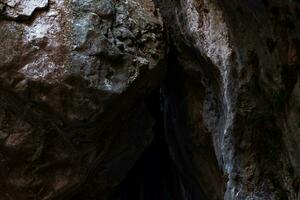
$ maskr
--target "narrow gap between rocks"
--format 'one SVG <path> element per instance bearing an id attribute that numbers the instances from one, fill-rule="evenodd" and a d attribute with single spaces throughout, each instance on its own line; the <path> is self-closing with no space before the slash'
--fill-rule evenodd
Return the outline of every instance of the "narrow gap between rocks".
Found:
<path id="1" fill-rule="evenodd" d="M 160 89 L 156 89 L 147 99 L 147 106 L 155 121 L 153 129 L 154 137 L 151 145 L 147 147 L 134 166 L 130 171 L 128 175 L 116 189 L 116 193 L 111 200 L 174 200 L 179 198 L 178 194 L 180 190 L 179 186 L 180 183 L 176 169 L 171 159 L 165 136 L 164 125 L 164 115 L 161 100 Z"/>

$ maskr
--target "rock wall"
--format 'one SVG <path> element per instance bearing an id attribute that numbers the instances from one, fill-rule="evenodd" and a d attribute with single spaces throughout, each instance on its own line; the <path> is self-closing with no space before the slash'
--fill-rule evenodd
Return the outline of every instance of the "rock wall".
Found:
<path id="1" fill-rule="evenodd" d="M 166 142 L 157 142 L 167 146 L 172 167 L 170 175 L 156 178 L 171 185 L 162 200 L 172 197 L 176 200 L 299 200 L 300 178 L 300 77 L 299 72 L 300 56 L 300 2 L 296 0 L 234 0 L 228 1 L 208 0 L 120 0 L 0 0 L 0 199 L 7 200 L 89 200 L 113 200 L 120 184 L 152 141 L 155 124 L 164 124 L 163 131 L 155 131 L 165 135 Z M 151 92 L 156 89 L 161 91 L 161 106 L 165 119 L 157 118 L 146 102 Z M 148 198 L 140 194 L 140 200 Z M 118 200 L 127 199 L 118 195 Z"/>
<path id="2" fill-rule="evenodd" d="M 181 138 L 173 149 L 182 148 L 185 156 L 176 158 L 180 164 L 184 163 L 195 168 L 187 171 L 192 173 L 196 184 L 201 187 L 207 199 L 265 199 L 299 199 L 299 191 L 298 138 L 298 126 L 299 116 L 297 103 L 299 83 L 299 1 L 258 1 L 215 1 L 197 0 L 175 1 L 162 0 L 157 2 L 165 19 L 165 24 L 170 35 L 175 64 L 171 64 L 168 69 L 174 73 L 168 73 L 166 93 L 166 99 L 169 109 L 165 112 L 174 119 L 170 122 L 172 128 L 176 127 L 171 139 L 185 137 L 186 144 L 182 144 Z M 180 84 L 174 84 L 178 76 L 182 76 Z M 174 65 L 182 71 L 176 72 Z M 222 191 L 222 181 L 224 186 Z"/>
<path id="3" fill-rule="evenodd" d="M 1 10 L 0 33 L 0 161 L 0 199 L 7 200 L 57 199 L 83 198 L 97 198 L 105 199 L 110 192 L 126 175 L 144 149 L 151 141 L 153 120 L 144 104 L 144 99 L 150 91 L 158 86 L 165 68 L 163 64 L 165 44 L 163 40 L 163 28 L 162 21 L 151 1 L 138 0 L 134 1 L 91 0 L 87 1 L 33 0 L 0 0 Z"/>

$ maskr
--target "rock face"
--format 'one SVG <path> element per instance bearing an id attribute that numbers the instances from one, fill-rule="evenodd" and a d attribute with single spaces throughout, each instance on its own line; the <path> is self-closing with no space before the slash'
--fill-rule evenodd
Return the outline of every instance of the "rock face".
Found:
<path id="1" fill-rule="evenodd" d="M 162 36 L 163 27 L 161 19 L 151 1 L 138 0 L 122 1 L 103 0 L 99 1 L 93 0 L 85 1 L 75 0 L 71 1 L 49 0 L 5 0 L 0 2 L 1 13 L 0 30 L 0 146 L 0 192 L 2 200 L 61 199 L 97 197 L 103 199 L 127 174 L 145 147 L 151 142 L 153 121 L 144 104 L 144 99 L 153 88 L 157 87 L 164 71 L 163 63 L 165 46 Z"/>
<path id="2" fill-rule="evenodd" d="M 165 135 L 166 142 L 155 142 L 151 149 L 161 145 L 167 146 L 163 156 L 169 156 L 163 170 L 167 175 L 156 176 L 151 179 L 164 184 L 161 195 L 144 195 L 156 192 L 143 187 L 149 185 L 144 175 L 141 181 L 138 172 L 134 173 L 139 183 L 138 198 L 142 200 L 160 199 L 191 200 L 300 200 L 300 77 L 299 73 L 300 57 L 300 2 L 296 0 L 234 0 L 228 1 L 206 0 L 90 0 L 0 0 L 0 199 L 7 200 L 89 200 L 116 200 L 129 199 L 120 182 L 125 179 L 125 185 L 131 182 L 126 177 L 131 169 L 136 170 L 135 162 L 144 167 L 146 171 L 151 168 L 151 161 L 160 163 L 162 158 L 145 161 L 146 157 L 137 162 L 143 151 L 151 144 L 153 133 Z M 161 111 L 149 107 L 149 94 L 158 87 L 161 92 L 161 106 Z M 152 112 L 162 112 L 157 116 Z M 141 162 L 148 163 L 145 167 Z"/>
<path id="3" fill-rule="evenodd" d="M 197 196 L 204 195 L 203 199 L 221 199 L 232 200 L 245 199 L 250 200 L 299 199 L 299 118 L 299 55 L 300 28 L 299 17 L 299 1 L 273 1 L 269 0 L 237 1 L 184 0 L 180 1 L 163 0 L 158 3 L 165 19 L 165 24 L 170 36 L 173 47 L 172 65 L 170 65 L 165 91 L 166 103 L 166 111 L 169 124 L 167 128 L 171 133 L 167 134 L 178 164 L 195 181 L 185 181 L 185 190 L 193 189 L 189 192 L 193 197 L 188 199 L 202 199 Z M 197 194 L 200 187 L 203 194 Z M 180 83 L 174 84 L 175 80 L 181 80 Z"/>

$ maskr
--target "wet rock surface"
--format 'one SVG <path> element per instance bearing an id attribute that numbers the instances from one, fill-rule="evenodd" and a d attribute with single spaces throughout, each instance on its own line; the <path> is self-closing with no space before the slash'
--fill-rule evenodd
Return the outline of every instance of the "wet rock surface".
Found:
<path id="1" fill-rule="evenodd" d="M 124 200 L 128 199 L 183 200 L 298 200 L 300 185 L 300 131 L 300 97 L 299 64 L 300 46 L 299 1 L 255 0 L 233 1 L 183 0 L 84 0 L 0 0 L 0 199 L 7 200 Z M 156 91 L 153 99 L 152 90 Z"/>

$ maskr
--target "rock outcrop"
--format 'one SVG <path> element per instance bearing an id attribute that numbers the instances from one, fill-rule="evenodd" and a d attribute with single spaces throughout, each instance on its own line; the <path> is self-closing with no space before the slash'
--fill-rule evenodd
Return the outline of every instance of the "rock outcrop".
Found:
<path id="1" fill-rule="evenodd" d="M 250 200 L 299 199 L 299 127 L 299 92 L 299 38 L 300 29 L 299 16 L 299 1 L 273 1 L 269 0 L 237 1 L 217 1 L 195 0 L 178 1 L 165 0 L 157 2 L 165 19 L 165 25 L 170 35 L 173 52 L 172 63 L 169 68 L 165 93 L 167 106 L 166 111 L 171 133 L 168 136 L 178 164 L 189 176 L 194 178 L 194 183 L 186 182 L 186 190 L 192 189 L 189 193 L 197 196 L 188 199 L 200 199 L 199 195 L 204 195 L 203 199 Z M 203 194 L 196 194 L 200 187 Z M 181 83 L 174 84 L 179 78 Z"/>
<path id="2" fill-rule="evenodd" d="M 156 199 L 195 200 L 300 200 L 300 76 L 299 72 L 300 58 L 300 0 L 234 0 L 228 1 L 206 0 L 65 0 L 0 0 L 0 200 L 126 200 L 139 184 L 135 198 L 146 200 Z M 150 178 L 152 183 L 147 183 L 146 171 L 157 174 Z M 156 195 L 157 187 L 153 186 L 154 179 L 162 187 Z M 154 104 L 150 94 L 155 90 L 157 95 Z M 136 181 L 131 186 L 130 178 Z"/>
<path id="3" fill-rule="evenodd" d="M 78 198 L 105 198 L 113 187 L 119 184 L 147 145 L 151 142 L 153 121 L 144 104 L 144 99 L 159 83 L 164 72 L 164 54 L 163 27 L 161 19 L 151 1 L 138 0 L 122 1 L 103 0 L 73 1 L 47 0 L 5 0 L 0 2 L 1 11 L 0 32 L 0 152 L 0 199 L 28 200 L 37 199 L 69 199 L 74 196 Z"/>

